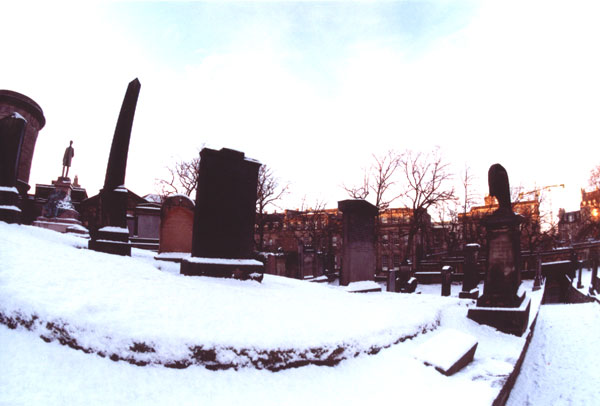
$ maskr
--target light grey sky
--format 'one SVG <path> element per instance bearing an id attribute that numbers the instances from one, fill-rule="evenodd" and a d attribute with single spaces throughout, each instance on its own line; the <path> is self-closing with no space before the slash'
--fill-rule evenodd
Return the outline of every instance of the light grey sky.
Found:
<path id="1" fill-rule="evenodd" d="M 469 164 L 476 176 L 481 202 L 487 189 L 487 169 L 497 161 L 507 168 L 512 186 L 532 187 L 563 183 L 567 188 L 552 191 L 553 207 L 579 208 L 580 188 L 586 186 L 590 170 L 599 163 L 598 146 L 600 99 L 600 5 L 592 1 L 530 1 L 474 2 L 467 1 L 243 2 L 12 2 L 1 5 L 5 19 L 0 28 L 0 37 L 10 41 L 3 43 L 0 87 L 21 92 L 40 103 L 48 125 L 40 132 L 32 166 L 31 183 L 48 183 L 60 174 L 63 150 L 73 139 L 76 153 L 71 171 L 92 196 L 102 187 L 110 145 L 127 83 L 138 76 L 142 86 L 130 146 L 126 186 L 141 195 L 155 191 L 155 179 L 165 176 L 164 168 L 176 159 L 192 159 L 200 146 L 235 148 L 272 167 L 283 182 L 291 182 L 291 192 L 284 203 L 286 208 L 298 207 L 304 195 L 309 203 L 321 198 L 332 208 L 346 195 L 340 185 L 360 182 L 362 168 L 370 165 L 372 153 L 409 148 L 426 152 L 438 145 L 456 173 Z"/>

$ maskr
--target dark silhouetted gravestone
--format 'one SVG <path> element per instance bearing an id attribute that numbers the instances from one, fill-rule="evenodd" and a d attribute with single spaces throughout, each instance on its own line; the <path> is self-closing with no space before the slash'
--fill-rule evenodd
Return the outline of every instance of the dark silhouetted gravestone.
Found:
<path id="1" fill-rule="evenodd" d="M 453 267 L 448 265 L 442 267 L 441 274 L 441 281 L 442 279 L 441 288 L 441 295 L 444 296 L 451 296 L 452 275 L 454 271 Z"/>
<path id="2" fill-rule="evenodd" d="M 346 200 L 338 202 L 338 208 L 343 214 L 343 249 L 342 270 L 340 276 L 340 284 L 345 286 L 352 282 L 374 280 L 376 265 L 375 238 L 375 218 L 378 214 L 377 207 L 364 200 Z"/>
<path id="3" fill-rule="evenodd" d="M 464 248 L 464 257 L 463 280 L 462 290 L 459 294 L 459 298 L 479 299 L 479 291 L 478 287 L 479 281 L 479 273 L 477 268 L 478 256 L 480 245 L 478 244 L 467 244 Z"/>
<path id="4" fill-rule="evenodd" d="M 491 165 L 488 175 L 490 195 L 496 197 L 499 203 L 499 208 L 490 215 L 484 218 L 482 222 L 486 228 L 487 250 L 488 258 L 483 295 L 477 300 L 477 307 L 469 309 L 468 317 L 481 324 L 489 325 L 507 333 L 518 335 L 522 335 L 528 325 L 530 305 L 530 301 L 521 286 L 520 235 L 520 225 L 522 221 L 522 217 L 514 213 L 510 201 L 510 192 L 507 172 L 500 164 Z"/>
<path id="5" fill-rule="evenodd" d="M 262 263 L 254 259 L 254 232 L 256 205 L 259 162 L 246 158 L 243 152 L 224 148 L 219 151 L 206 148 L 201 150 L 192 242 L 192 256 L 181 262 L 181 275 L 199 275 L 261 280 L 264 267 Z"/>
<path id="6" fill-rule="evenodd" d="M 17 170 L 19 161 L 21 146 L 25 131 L 26 121 L 20 115 L 14 115 L 0 119 L 0 220 L 9 223 L 20 223 L 21 219 L 21 210 L 18 206 L 19 194 L 16 187 L 17 183 Z"/>
<path id="7" fill-rule="evenodd" d="M 128 86 L 121 109 L 113 138 L 106 173 L 104 186 L 100 193 L 100 228 L 91 233 L 92 238 L 89 243 L 89 249 L 114 254 L 131 256 L 131 247 L 127 225 L 126 211 L 128 192 L 124 185 L 128 152 L 132 128 L 136 107 L 141 85 L 136 77 Z"/>

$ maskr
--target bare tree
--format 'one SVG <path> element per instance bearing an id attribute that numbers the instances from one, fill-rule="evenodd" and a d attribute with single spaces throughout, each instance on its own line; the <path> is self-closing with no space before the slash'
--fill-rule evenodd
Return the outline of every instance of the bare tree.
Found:
<path id="1" fill-rule="evenodd" d="M 266 221 L 266 209 L 270 206 L 277 206 L 275 202 L 279 201 L 288 191 L 290 184 L 280 185 L 279 180 L 274 175 L 270 167 L 266 165 L 262 165 L 259 170 L 257 188 L 256 213 L 256 223 L 258 230 L 259 237 L 258 250 L 262 251 L 264 244 L 264 228 Z"/>
<path id="2" fill-rule="evenodd" d="M 351 198 L 365 199 L 370 195 L 374 197 L 374 204 L 378 209 L 383 210 L 388 209 L 391 203 L 400 197 L 399 193 L 390 195 L 396 183 L 393 179 L 396 172 L 399 166 L 399 158 L 396 152 L 389 150 L 384 154 L 379 156 L 373 155 L 373 162 L 368 171 L 364 171 L 362 184 L 356 187 L 349 187 L 343 186 Z"/>
<path id="3" fill-rule="evenodd" d="M 163 198 L 173 194 L 183 194 L 189 196 L 196 190 L 198 179 L 198 175 L 200 160 L 199 156 L 188 161 L 182 160 L 176 161 L 172 167 L 166 167 L 169 174 L 168 179 L 157 179 L 157 184 L 160 189 L 160 193 Z"/>
<path id="4" fill-rule="evenodd" d="M 595 190 L 596 190 L 600 189 L 600 164 L 592 169 L 589 180 L 588 181 L 589 186 Z"/>
<path id="5" fill-rule="evenodd" d="M 461 176 L 461 181 L 463 189 L 462 214 L 463 214 L 462 219 L 462 237 L 465 244 L 471 242 L 473 238 L 470 233 L 468 225 L 468 218 L 467 213 L 476 202 L 476 197 L 473 191 L 473 183 L 475 178 L 471 171 L 469 166 L 465 165 L 464 170 Z"/>
<path id="6" fill-rule="evenodd" d="M 422 236 L 429 218 L 428 209 L 439 206 L 446 202 L 455 199 L 454 189 L 448 184 L 452 177 L 449 171 L 449 165 L 443 161 L 438 148 L 429 153 L 415 152 L 407 150 L 399 157 L 399 165 L 406 184 L 403 196 L 408 205 L 412 210 L 412 216 L 409 228 L 407 251 L 405 257 L 413 256 L 413 264 L 419 259 L 418 251 L 423 248 L 421 240 L 420 247 L 415 247 L 415 237 L 420 231 Z"/>

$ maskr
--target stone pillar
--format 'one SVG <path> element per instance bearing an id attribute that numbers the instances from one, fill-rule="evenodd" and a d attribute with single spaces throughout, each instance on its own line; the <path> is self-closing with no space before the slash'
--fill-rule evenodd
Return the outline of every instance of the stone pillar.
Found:
<path id="1" fill-rule="evenodd" d="M 489 168 L 488 178 L 490 190 L 490 195 L 497 197 L 500 206 L 495 212 L 483 219 L 482 223 L 486 228 L 487 250 L 487 264 L 483 295 L 477 300 L 477 307 L 469 309 L 468 317 L 479 323 L 489 325 L 507 333 L 521 336 L 527 328 L 529 317 L 530 301 L 521 285 L 520 227 L 523 218 L 512 211 L 507 171 L 501 165 L 496 164 Z"/>
<path id="2" fill-rule="evenodd" d="M 541 289 L 542 279 L 542 261 L 541 252 L 538 251 L 536 258 L 536 270 L 534 282 L 533 291 L 536 291 Z"/>
<path id="3" fill-rule="evenodd" d="M 478 287 L 479 281 L 479 273 L 477 268 L 478 256 L 480 248 L 480 244 L 467 244 L 464 248 L 463 286 L 462 290 L 459 294 L 459 298 L 479 299 L 479 291 Z"/>
<path id="4" fill-rule="evenodd" d="M 17 175 L 21 146 L 25 130 L 26 122 L 22 117 L 14 115 L 0 119 L 0 220 L 9 223 L 21 223 L 21 210 L 18 206 L 19 194 L 17 187 Z"/>
<path id="5" fill-rule="evenodd" d="M 377 207 L 364 200 L 346 200 L 338 202 L 338 208 L 343 214 L 342 220 L 343 222 L 343 265 L 340 276 L 340 284 L 345 286 L 352 282 L 368 280 L 374 280 L 376 265 L 375 234 L 375 219 L 378 214 Z"/>
<path id="6" fill-rule="evenodd" d="M 441 276 L 442 281 L 441 286 L 441 295 L 444 296 L 450 296 L 451 294 L 452 275 L 454 271 L 453 267 L 448 265 L 442 267 Z"/>
<path id="7" fill-rule="evenodd" d="M 261 281 L 264 268 L 262 263 L 254 259 L 254 233 L 256 205 L 259 162 L 246 158 L 243 152 L 224 148 L 219 151 L 205 148 L 200 153 L 200 161 L 192 243 L 192 257 L 183 261 L 181 265 L 181 273 L 185 275 L 202 275 L 220 277 L 235 277 L 241 279 L 251 278 Z"/>
<path id="8" fill-rule="evenodd" d="M 141 85 L 136 77 L 128 86 L 120 112 L 112 142 L 107 168 L 104 186 L 100 193 L 100 228 L 92 234 L 92 239 L 89 243 L 89 248 L 98 251 L 121 255 L 131 256 L 131 245 L 129 241 L 129 234 L 126 215 L 128 192 L 124 185 L 129 145 L 134 116 Z"/>

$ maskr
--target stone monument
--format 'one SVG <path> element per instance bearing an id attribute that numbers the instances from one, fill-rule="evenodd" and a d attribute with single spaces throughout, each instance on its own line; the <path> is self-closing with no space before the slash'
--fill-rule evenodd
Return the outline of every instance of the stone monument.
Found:
<path id="1" fill-rule="evenodd" d="M 119 115 L 111 147 L 103 189 L 100 192 L 100 227 L 96 230 L 91 230 L 91 238 L 88 247 L 93 250 L 114 254 L 131 256 L 131 249 L 126 215 L 128 191 L 124 186 L 128 152 L 132 128 L 136 107 L 141 85 L 136 77 L 128 86 Z"/>
<path id="2" fill-rule="evenodd" d="M 343 232 L 343 246 L 342 269 L 340 275 L 340 285 L 346 286 L 352 282 L 365 281 L 373 281 L 376 269 L 375 228 L 375 219 L 379 212 L 378 208 L 365 200 L 355 200 L 351 199 L 338 202 L 338 209 L 342 212 Z"/>
<path id="3" fill-rule="evenodd" d="M 234 277 L 240 279 L 262 280 L 264 266 L 261 262 L 254 259 L 254 235 L 258 174 L 261 163 L 245 157 L 245 153 L 225 148 L 218 150 L 204 148 L 200 154 L 200 160 L 192 242 L 192 257 L 182 260 L 180 274 L 193 276 Z"/>
<path id="4" fill-rule="evenodd" d="M 19 193 L 17 187 L 17 174 L 22 141 L 24 136 L 26 123 L 25 119 L 19 115 L 14 114 L 0 120 L 0 220 L 9 223 L 21 223 L 21 210 L 18 206 L 19 198 Z"/>
<path id="5" fill-rule="evenodd" d="M 466 244 L 464 249 L 463 285 L 462 290 L 459 294 L 459 298 L 479 299 L 479 291 L 478 287 L 479 281 L 479 273 L 477 268 L 478 256 L 480 245 L 475 243 L 470 244 Z"/>
<path id="6" fill-rule="evenodd" d="M 499 208 L 481 221 L 486 228 L 487 252 L 487 264 L 483 295 L 478 299 L 476 307 L 469 309 L 468 317 L 481 324 L 491 325 L 501 331 L 521 336 L 528 326 L 530 301 L 521 285 L 520 236 L 520 225 L 523 218 L 512 211 L 508 176 L 506 171 L 499 163 L 489 167 L 488 178 L 490 195 L 496 197 L 499 203 Z"/>
<path id="7" fill-rule="evenodd" d="M 17 172 L 17 182 L 16 187 L 22 196 L 26 195 L 30 187 L 29 183 L 30 171 L 37 139 L 39 132 L 45 125 L 46 121 L 42 109 L 35 101 L 28 97 L 15 91 L 7 90 L 0 90 L 0 119 L 16 115 L 23 118 L 26 123 L 18 157 Z M 29 209 L 22 207 L 25 217 L 30 217 L 32 213 L 25 213 Z"/>
<path id="8" fill-rule="evenodd" d="M 159 254 L 156 259 L 175 261 L 180 261 L 183 257 L 190 256 L 192 249 L 192 244 L 194 213 L 195 204 L 188 196 L 182 195 L 174 195 L 166 198 L 163 203 L 161 209 L 159 239 Z"/>

